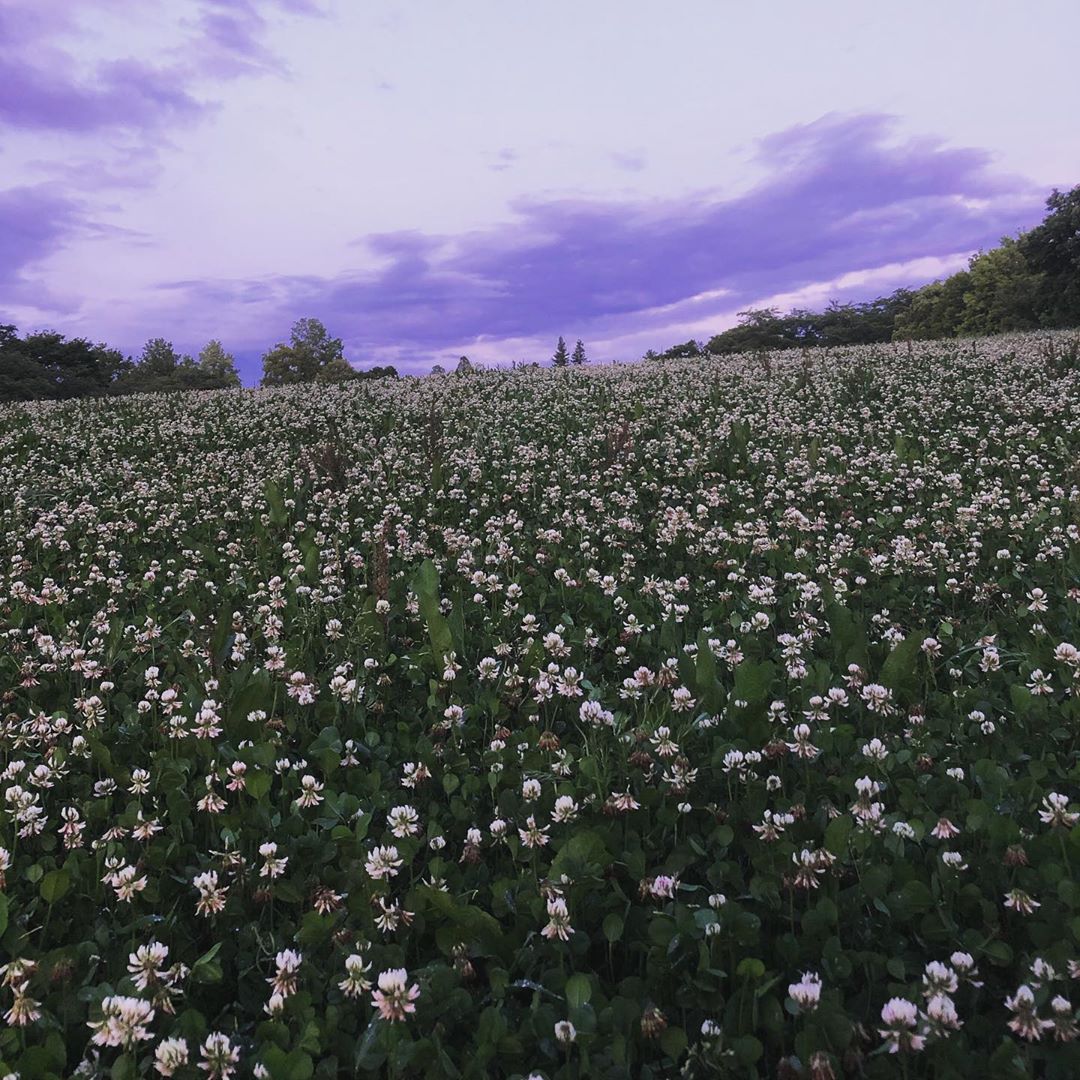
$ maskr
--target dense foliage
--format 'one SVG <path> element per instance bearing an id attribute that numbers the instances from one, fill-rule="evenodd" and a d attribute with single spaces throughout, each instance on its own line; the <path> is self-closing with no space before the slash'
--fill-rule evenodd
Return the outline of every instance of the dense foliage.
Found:
<path id="1" fill-rule="evenodd" d="M 41 332 L 18 337 L 16 327 L 3 324 L 0 328 L 0 401 L 55 400 L 162 391 L 224 389 L 241 385 L 233 359 L 216 339 L 205 346 L 197 359 L 178 354 L 171 343 L 161 338 L 148 340 L 138 360 L 125 357 L 117 350 L 80 339 L 66 339 L 56 332 Z"/>
<path id="2" fill-rule="evenodd" d="M 1024 330 L 1080 327 L 1080 185 L 1066 193 L 1054 191 L 1047 200 L 1045 221 L 1014 239 L 1006 236 L 998 247 L 973 255 L 967 269 L 916 290 L 900 289 L 890 295 L 862 303 L 831 302 L 821 313 L 797 308 L 784 315 L 774 308 L 752 309 L 740 313 L 740 324 L 713 337 L 706 343 L 691 340 L 658 353 L 646 353 L 647 359 L 671 359 L 710 354 L 727 354 L 759 350 L 882 343 L 903 340 L 926 340 Z"/>
<path id="3" fill-rule="evenodd" d="M 1080 525 L 1080 348 L 1061 337 L 1020 335 L 983 341 L 568 369 L 10 406 L 0 409 L 0 695 L 0 1072 L 32 1077 L 588 1076 L 1076 1077 L 1080 1068 L 1074 981 L 1080 974 Z"/>

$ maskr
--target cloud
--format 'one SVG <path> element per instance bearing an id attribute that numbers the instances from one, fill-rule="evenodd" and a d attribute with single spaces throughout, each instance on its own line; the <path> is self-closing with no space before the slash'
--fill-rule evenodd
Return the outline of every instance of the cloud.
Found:
<path id="1" fill-rule="evenodd" d="M 72 312 L 77 305 L 75 301 L 52 293 L 39 281 L 34 280 L 27 273 L 32 266 L 64 246 L 71 234 L 87 227 L 82 208 L 75 200 L 54 185 L 17 186 L 0 193 L 0 305 L 27 307 L 59 313 Z"/>
<path id="2" fill-rule="evenodd" d="M 893 122 L 885 116 L 832 116 L 764 138 L 758 158 L 768 173 L 755 187 L 731 198 L 709 190 L 679 199 L 611 202 L 592 199 L 522 199 L 514 204 L 514 221 L 454 237 L 403 232 L 370 236 L 365 244 L 382 266 L 328 277 L 275 275 L 259 279 L 260 291 L 252 298 L 252 282 L 170 282 L 176 301 L 185 306 L 247 302 L 277 325 L 307 313 L 321 318 L 360 355 L 374 359 L 396 355 L 415 358 L 500 341 L 546 340 L 559 334 L 612 339 L 722 318 L 765 297 L 792 293 L 857 272 L 929 258 L 945 259 L 996 243 L 1002 235 L 1038 219 L 1043 194 L 1022 178 L 997 173 L 986 151 L 952 147 L 930 138 L 893 142 Z M 863 278 L 863 289 L 887 290 L 889 273 Z"/>
<path id="3" fill-rule="evenodd" d="M 172 336 L 188 351 L 213 335 L 225 339 L 256 375 L 258 355 L 299 316 L 316 316 L 347 343 L 347 355 L 364 363 L 392 362 L 409 371 L 465 353 L 484 361 L 546 358 L 557 335 L 585 339 L 592 357 L 632 359 L 646 349 L 717 332 L 734 321 L 734 312 L 780 297 L 802 304 L 839 296 L 858 299 L 927 280 L 959 264 L 964 255 L 1040 218 L 1044 193 L 1022 178 L 1000 173 L 985 150 L 951 147 L 935 139 L 898 140 L 887 116 L 831 116 L 769 136 L 759 146 L 760 181 L 733 196 L 709 189 L 678 198 L 626 200 L 533 197 L 515 202 L 511 221 L 454 236 L 407 230 L 369 235 L 354 245 L 364 253 L 353 271 L 331 275 L 275 273 L 248 279 L 167 280 L 109 305 L 109 325 L 78 328 L 131 349 L 151 333 Z M 22 267 L 63 242 L 65 229 L 89 227 L 74 206 L 61 204 L 54 228 L 48 208 L 19 242 Z"/>
<path id="4" fill-rule="evenodd" d="M 83 0 L 77 5 L 49 0 L 13 0 L 0 15 L 0 129 L 94 134 L 104 130 L 136 132 L 145 137 L 164 134 L 178 125 L 197 121 L 214 108 L 215 100 L 200 93 L 206 83 L 266 71 L 284 75 L 287 66 L 264 45 L 273 12 L 318 17 L 322 10 L 309 0 L 193 0 L 160 9 L 159 30 L 173 40 L 159 51 L 169 62 L 155 63 L 127 55 L 115 55 L 82 68 L 76 55 L 64 47 L 68 37 L 84 35 L 96 12 L 129 13 L 131 18 L 144 17 L 148 6 L 131 0 Z M 121 38 L 112 52 L 128 50 Z"/>
<path id="5" fill-rule="evenodd" d="M 55 56 L 46 70 L 20 60 L 0 56 L 0 123 L 19 128 L 91 133 L 104 127 L 143 131 L 165 125 L 191 121 L 202 115 L 208 107 L 187 91 L 183 74 L 175 70 L 159 69 L 134 60 L 111 61 L 98 66 L 92 79 L 81 81 L 59 71 L 70 71 L 70 61 L 57 70 Z"/>

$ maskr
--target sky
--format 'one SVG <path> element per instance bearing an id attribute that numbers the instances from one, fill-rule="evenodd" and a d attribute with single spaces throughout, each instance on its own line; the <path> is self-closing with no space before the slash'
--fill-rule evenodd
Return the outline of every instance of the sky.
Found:
<path id="1" fill-rule="evenodd" d="M 592 361 L 620 361 L 734 325 L 740 309 L 864 299 L 947 275 L 976 251 L 1041 220 L 1048 192 L 1080 184 L 1080 83 L 1073 67 L 1080 15 L 1076 0 L 909 0 L 904 4 L 727 0 L 411 0 L 0 0 L 0 321 L 104 341 L 136 356 L 147 338 L 162 336 L 190 354 L 215 337 L 237 356 L 246 382 L 257 380 L 260 356 L 305 315 L 322 319 L 358 367 L 389 363 L 416 374 L 466 355 L 480 363 L 548 360 L 558 336 L 583 341 Z"/>

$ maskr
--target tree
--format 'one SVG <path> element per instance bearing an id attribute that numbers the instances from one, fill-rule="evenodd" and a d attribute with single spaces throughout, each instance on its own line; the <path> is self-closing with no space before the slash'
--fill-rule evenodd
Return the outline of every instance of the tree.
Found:
<path id="1" fill-rule="evenodd" d="M 1018 244 L 1032 272 L 1041 275 L 1036 302 L 1036 308 L 1040 325 L 1053 328 L 1080 326 L 1080 184 L 1066 193 L 1054 190 L 1045 203 L 1048 213 L 1042 223 L 1021 236 Z"/>
<path id="2" fill-rule="evenodd" d="M 457 375 L 464 375 L 471 374 L 474 370 L 474 366 L 467 356 L 462 355 L 459 360 L 455 370 Z"/>
<path id="3" fill-rule="evenodd" d="M 943 281 L 930 283 L 915 292 L 907 309 L 897 316 L 893 336 L 894 340 L 923 340 L 956 337 L 964 312 L 965 303 L 964 298 L 969 286 L 970 276 L 968 271 L 959 271 Z"/>
<path id="4" fill-rule="evenodd" d="M 967 287 L 964 293 L 964 305 L 958 332 L 967 335 L 979 335 L 1005 331 L 1030 329 L 1038 326 L 1037 303 L 1042 275 L 1032 270 L 1017 241 L 1005 236 L 999 247 L 978 254 L 970 260 Z"/>
<path id="5" fill-rule="evenodd" d="M 584 345 L 582 341 L 578 338 L 571 359 L 571 363 L 579 366 L 587 364 L 587 358 Z"/>
<path id="6" fill-rule="evenodd" d="M 41 399 L 58 400 L 108 394 L 114 391 L 118 379 L 130 365 L 119 352 L 102 344 L 94 345 L 84 339 L 66 339 L 63 335 L 50 331 L 28 334 L 21 340 L 14 325 L 0 325 L 0 400 L 8 401 Z"/>
<path id="7" fill-rule="evenodd" d="M 302 318 L 292 326 L 289 344 L 278 343 L 264 355 L 262 386 L 277 386 L 316 381 L 340 381 L 351 377 L 352 367 L 344 360 L 342 340 L 331 337 L 323 324 L 315 318 Z"/>
<path id="8" fill-rule="evenodd" d="M 436 363 L 432 366 L 430 374 L 435 375 L 442 375 L 446 373 L 445 370 L 441 364 Z"/>
<path id="9" fill-rule="evenodd" d="M 566 367 L 569 363 L 569 356 L 564 338 L 560 334 L 556 349 L 552 359 L 553 365 L 557 367 Z"/>
<path id="10" fill-rule="evenodd" d="M 240 378 L 235 365 L 235 358 L 225 350 L 220 341 L 214 339 L 207 343 L 200 352 L 198 358 L 199 378 L 203 389 L 233 388 L 241 386 Z"/>

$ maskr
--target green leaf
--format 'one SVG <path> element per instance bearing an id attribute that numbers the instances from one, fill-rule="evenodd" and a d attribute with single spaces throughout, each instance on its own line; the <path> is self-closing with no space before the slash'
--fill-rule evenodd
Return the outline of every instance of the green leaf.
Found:
<path id="1" fill-rule="evenodd" d="M 678 1027 L 668 1027 L 663 1033 L 660 1040 L 661 1049 L 672 1060 L 677 1061 L 681 1058 L 687 1047 L 687 1036 L 685 1031 Z"/>
<path id="2" fill-rule="evenodd" d="M 223 942 L 219 942 L 197 959 L 191 970 L 191 977 L 196 983 L 211 984 L 221 981 L 223 974 L 221 965 L 217 962 L 216 957 L 222 948 Z"/>
<path id="3" fill-rule="evenodd" d="M 589 977 L 581 973 L 576 973 L 567 980 L 565 988 L 565 995 L 569 1006 L 573 1009 L 579 1008 L 590 1001 L 592 993 L 592 986 Z"/>
<path id="4" fill-rule="evenodd" d="M 615 913 L 611 913 L 604 918 L 602 926 L 604 936 L 609 943 L 613 943 L 617 941 L 622 937 L 624 929 L 624 919 L 619 915 Z"/>
<path id="5" fill-rule="evenodd" d="M 41 897 L 50 905 L 54 903 L 68 892 L 71 884 L 70 875 L 64 869 L 56 869 L 47 873 L 42 880 L 39 889 Z"/>
<path id="6" fill-rule="evenodd" d="M 849 838 L 853 829 L 853 818 L 847 814 L 842 814 L 830 822 L 825 831 L 824 846 L 831 854 L 838 856 L 844 854 L 847 850 Z"/>
<path id="7" fill-rule="evenodd" d="M 895 691 L 906 688 L 911 684 L 916 670 L 922 638 L 916 633 L 911 633 L 897 646 L 892 651 L 886 659 L 880 673 L 880 680 L 883 685 Z"/>

